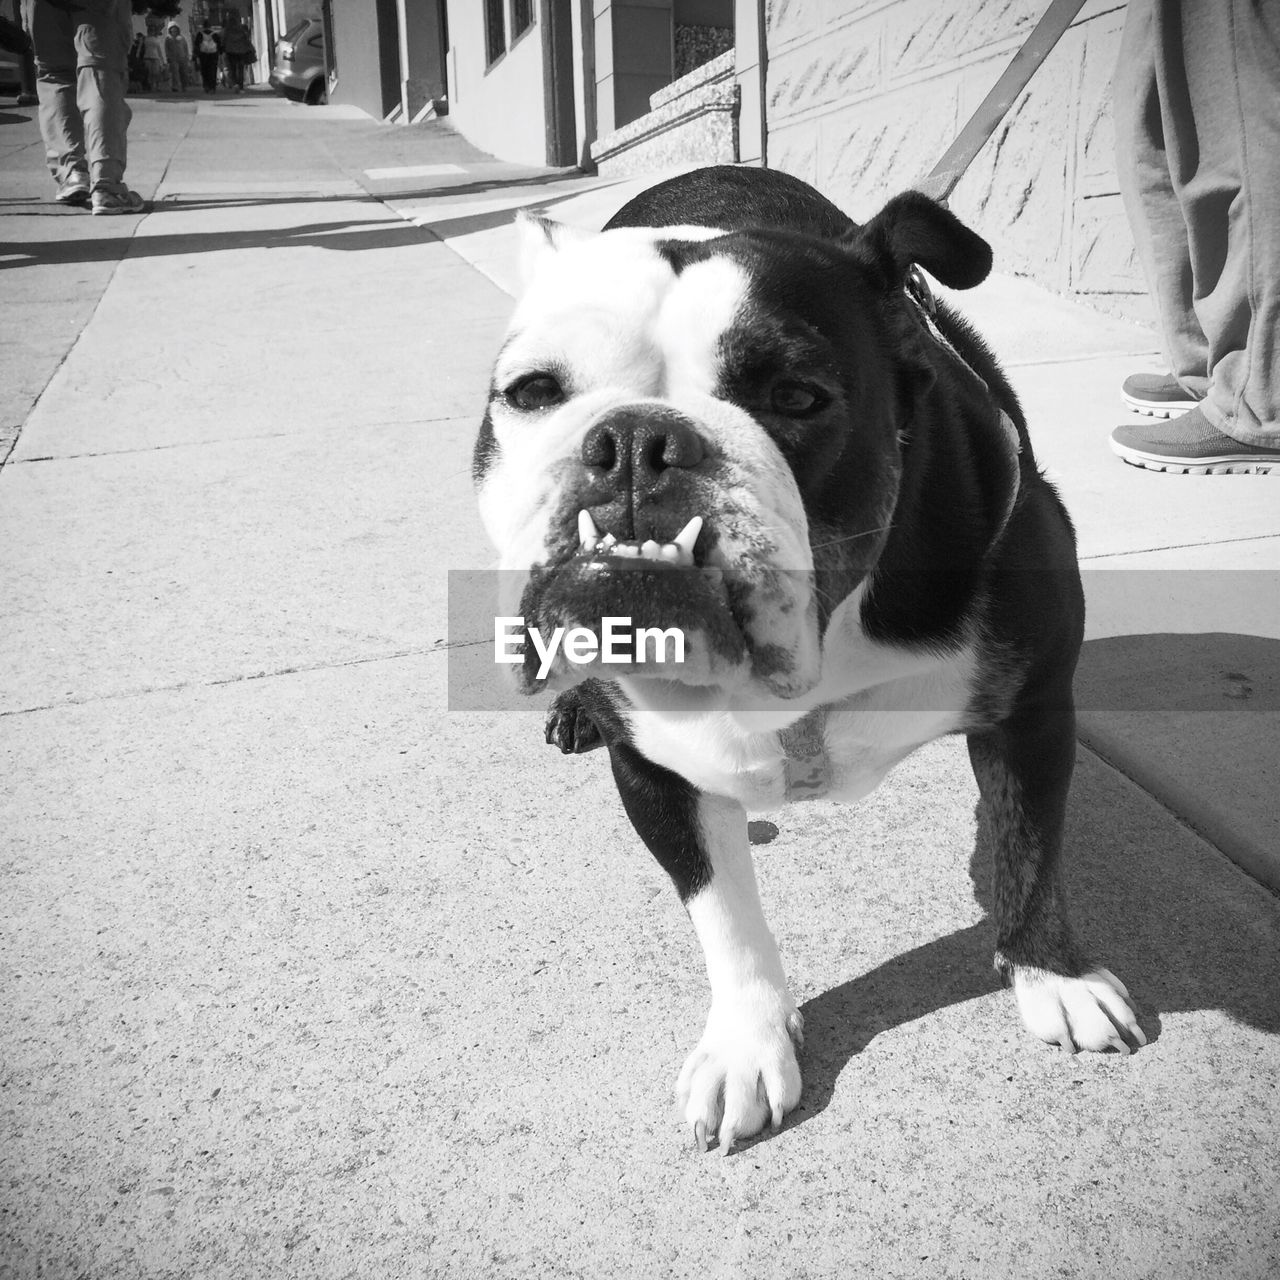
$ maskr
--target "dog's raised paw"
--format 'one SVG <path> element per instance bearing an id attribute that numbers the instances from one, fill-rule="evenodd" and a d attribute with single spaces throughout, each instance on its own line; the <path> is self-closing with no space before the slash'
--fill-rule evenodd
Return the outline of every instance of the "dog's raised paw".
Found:
<path id="1" fill-rule="evenodd" d="M 1099 1052 L 1110 1048 L 1127 1055 L 1135 1048 L 1146 1044 L 1146 1037 L 1138 1024 L 1131 998 L 1123 983 L 1106 969 L 1096 968 L 1075 978 L 1019 965 L 1014 972 L 1013 987 L 1022 1019 L 1031 1032 L 1046 1042 L 1059 1045 L 1071 1052 L 1085 1050 Z"/>
<path id="2" fill-rule="evenodd" d="M 721 1154 L 728 1155 L 735 1142 L 757 1134 L 768 1124 L 779 1129 L 784 1115 L 795 1108 L 801 1096 L 801 1076 L 796 1052 L 803 1040 L 803 1017 L 786 998 L 770 990 L 714 1000 L 705 1031 L 697 1047 L 687 1058 L 678 1078 L 677 1097 L 700 1151 L 706 1152 L 710 1139 L 717 1138 Z"/>

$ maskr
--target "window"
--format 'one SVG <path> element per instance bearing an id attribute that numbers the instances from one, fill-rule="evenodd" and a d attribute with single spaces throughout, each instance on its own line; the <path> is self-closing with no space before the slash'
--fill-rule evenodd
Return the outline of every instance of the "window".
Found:
<path id="1" fill-rule="evenodd" d="M 497 61 L 506 52 L 505 9 L 507 0 L 485 0 L 484 10 L 487 63 L 491 64 Z"/>
<path id="2" fill-rule="evenodd" d="M 512 20 L 512 42 L 532 25 L 534 20 L 533 5 L 533 0 L 512 0 L 511 12 Z"/>

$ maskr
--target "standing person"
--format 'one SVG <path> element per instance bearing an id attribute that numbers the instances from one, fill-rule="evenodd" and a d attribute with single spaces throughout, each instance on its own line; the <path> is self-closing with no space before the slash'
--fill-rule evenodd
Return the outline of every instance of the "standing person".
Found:
<path id="1" fill-rule="evenodd" d="M 133 114 L 125 98 L 128 72 L 127 61 L 132 31 L 130 0 L 78 0 L 74 8 L 64 0 L 24 0 L 27 26 L 34 45 L 37 72 L 38 114 L 47 162 L 58 188 L 55 199 L 64 204 L 90 204 L 94 215 L 141 213 L 147 208 L 144 199 L 124 183 L 127 154 L 127 130 Z"/>
<path id="2" fill-rule="evenodd" d="M 145 37 L 139 33 L 134 36 L 134 40 L 128 55 L 128 72 L 130 80 L 138 85 L 140 92 L 148 92 L 151 87 L 146 65 L 145 50 Z"/>
<path id="3" fill-rule="evenodd" d="M 218 35 L 213 32 L 210 21 L 206 18 L 195 38 L 195 52 L 199 65 L 205 94 L 212 94 L 216 92 L 219 57 L 222 49 L 222 43 Z"/>
<path id="4" fill-rule="evenodd" d="M 190 49 L 186 38 L 182 35 L 180 27 L 176 23 L 169 26 L 165 46 L 171 83 L 174 90 L 185 93 L 187 88 L 193 83 Z"/>
<path id="5" fill-rule="evenodd" d="M 164 92 L 169 86 L 168 61 L 164 38 L 159 31 L 149 30 L 145 40 L 144 51 L 149 83 L 152 92 Z"/>
<path id="6" fill-rule="evenodd" d="M 225 13 L 224 23 L 223 46 L 227 61 L 229 82 L 235 93 L 243 92 L 245 64 L 250 60 L 254 51 L 250 35 L 244 25 L 238 12 L 230 10 Z"/>
<path id="7" fill-rule="evenodd" d="M 1165 471 L 1213 474 L 1280 471 L 1280 202 L 1280 5 L 1273 0 L 1129 0 L 1113 92 L 1118 173 L 1135 244 L 1157 308 L 1170 375 L 1135 374 L 1124 382 L 1123 398 L 1136 411 L 1169 420 L 1114 429 L 1112 450 L 1132 465 Z"/>

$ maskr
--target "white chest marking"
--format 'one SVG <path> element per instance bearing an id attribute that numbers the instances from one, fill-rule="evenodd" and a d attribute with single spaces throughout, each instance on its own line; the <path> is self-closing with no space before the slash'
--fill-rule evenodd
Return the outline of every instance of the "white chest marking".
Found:
<path id="1" fill-rule="evenodd" d="M 795 706 L 787 724 L 779 728 L 777 712 L 747 712 L 723 708 L 675 714 L 636 713 L 633 730 L 637 748 L 650 759 L 686 778 L 701 790 L 738 800 L 750 812 L 766 811 L 795 800 L 823 798 L 852 803 L 870 793 L 899 761 L 929 741 L 962 728 L 971 694 L 974 660 L 972 650 L 966 646 L 952 655 L 937 658 L 920 671 L 918 655 L 902 654 L 900 666 L 908 671 L 894 679 L 890 663 L 876 663 L 877 683 L 834 701 Z"/>

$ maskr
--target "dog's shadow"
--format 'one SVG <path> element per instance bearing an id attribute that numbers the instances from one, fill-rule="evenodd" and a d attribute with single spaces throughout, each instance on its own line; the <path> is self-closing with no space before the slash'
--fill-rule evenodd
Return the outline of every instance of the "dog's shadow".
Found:
<path id="1" fill-rule="evenodd" d="M 1241 926 L 1241 901 L 1273 910 L 1266 891 L 1211 849 L 1186 838 L 1191 851 L 1173 863 L 1162 840 L 1162 824 L 1152 823 L 1147 799 L 1090 756 L 1078 765 L 1067 824 L 1065 866 L 1068 908 L 1077 935 L 1088 956 L 1119 975 L 1133 996 L 1149 1045 L 1161 1036 L 1163 1013 L 1220 1008 L 1234 1018 L 1272 1033 L 1280 1033 L 1280 944 Z M 992 967 L 994 929 L 990 918 L 992 859 L 991 842 L 980 822 L 970 869 L 975 895 L 989 918 L 930 942 L 826 991 L 805 1003 L 804 1095 L 801 1108 L 788 1119 L 793 1126 L 820 1114 L 830 1101 L 843 1068 L 881 1032 L 999 990 L 1000 982 Z M 1023 1033 L 1010 995 L 1008 1015 Z"/>

